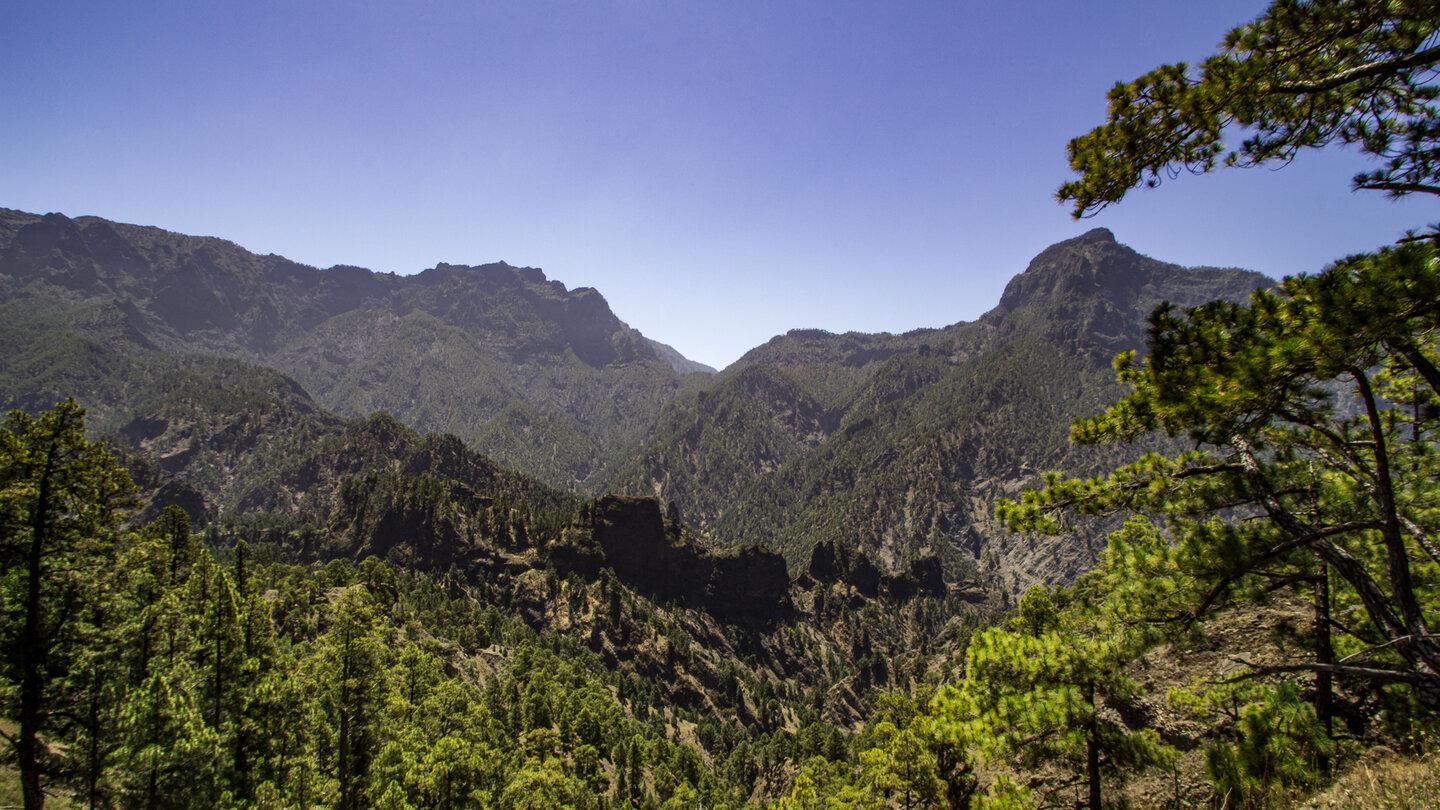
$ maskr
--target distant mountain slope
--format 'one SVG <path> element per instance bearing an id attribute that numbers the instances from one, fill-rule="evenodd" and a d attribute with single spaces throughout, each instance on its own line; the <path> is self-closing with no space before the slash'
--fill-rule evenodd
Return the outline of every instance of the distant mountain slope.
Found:
<path id="1" fill-rule="evenodd" d="M 1080 473 L 1112 466 L 1099 450 L 1072 447 L 1067 440 L 1071 420 L 1096 412 L 1119 394 L 1110 365 L 1115 352 L 1143 345 L 1145 317 L 1163 299 L 1184 305 L 1241 296 L 1270 280 L 1246 271 L 1178 267 L 1138 255 L 1101 229 L 1047 248 L 1007 287 L 997 307 L 975 322 L 896 335 L 793 331 L 753 350 L 723 373 L 714 374 L 622 324 L 595 289 L 570 289 L 530 267 L 441 265 L 407 278 L 347 266 L 320 270 L 243 250 L 233 243 L 83 217 L 0 212 L 0 407 L 48 408 L 59 396 L 76 395 L 92 410 L 92 425 L 112 434 L 177 414 L 156 437 L 134 433 L 172 466 L 186 462 L 181 424 L 205 429 L 217 410 L 185 416 L 185 397 L 209 389 L 263 392 L 310 426 L 254 437 L 255 442 L 310 441 L 345 418 L 383 411 L 421 433 L 453 434 L 497 463 L 566 490 L 594 494 L 608 490 L 657 497 L 728 545 L 760 542 L 783 551 L 793 569 L 801 567 L 817 541 L 862 550 L 893 574 L 917 558 L 934 554 L 961 579 L 978 569 L 1017 589 L 1030 582 L 1067 580 L 1091 564 L 1095 538 L 1019 538 L 1003 534 L 990 518 L 990 505 L 1054 467 Z M 283 499 L 254 501 L 252 476 L 275 474 L 267 465 L 236 457 L 190 468 L 190 478 L 221 508 L 284 509 Z M 226 411 L 238 420 L 250 405 Z"/>
<path id="2" fill-rule="evenodd" d="M 167 355 L 206 354 L 272 366 L 295 378 L 324 407 L 346 417 L 386 410 L 418 430 L 452 432 L 503 462 L 565 488 L 583 488 L 612 451 L 638 440 L 679 385 L 680 372 L 704 371 L 673 350 L 648 340 L 616 318 L 599 292 L 588 288 L 569 290 L 537 270 L 498 263 L 472 268 L 444 264 L 406 278 L 342 265 L 321 271 L 273 255 L 259 256 L 221 239 L 194 237 L 89 217 L 41 216 L 0 208 L 0 307 L 23 314 L 25 322 L 4 334 L 6 350 L 33 357 L 29 365 L 10 363 L 0 371 L 0 389 L 17 392 L 3 404 L 17 404 L 54 374 L 36 359 L 61 344 L 98 343 L 126 354 L 145 350 Z"/>
<path id="3" fill-rule="evenodd" d="M 682 355 L 679 351 L 668 345 L 649 338 L 648 343 L 657 356 L 669 363 L 674 370 L 681 374 L 714 374 L 717 370 L 705 364 L 690 360 Z"/>
<path id="4" fill-rule="evenodd" d="M 1146 317 L 1161 300 L 1189 306 L 1218 298 L 1241 298 L 1270 279 L 1247 271 L 1179 267 L 1140 256 L 1100 228 L 1042 251 L 1008 286 L 998 306 L 976 322 L 898 335 L 833 335 L 816 331 L 792 332 L 752 351 L 702 391 L 673 405 L 635 460 L 617 471 L 611 486 L 674 501 L 685 516 L 726 542 L 760 542 L 779 548 L 798 566 L 815 542 L 830 540 L 865 551 L 893 572 L 920 555 L 935 554 L 962 572 L 972 564 L 1017 589 L 1032 582 L 1067 580 L 1093 563 L 1094 549 L 1085 538 L 1024 538 L 1006 535 L 989 516 L 994 499 L 1013 494 L 1046 469 L 1099 470 L 1111 464 L 1097 450 L 1068 444 L 1069 422 L 1100 410 L 1120 393 L 1110 364 L 1117 351 L 1142 347 Z"/>

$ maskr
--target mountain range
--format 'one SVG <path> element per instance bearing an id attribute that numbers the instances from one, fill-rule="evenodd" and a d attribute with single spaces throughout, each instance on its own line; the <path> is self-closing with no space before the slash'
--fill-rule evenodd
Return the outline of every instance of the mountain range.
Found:
<path id="1" fill-rule="evenodd" d="M 1184 305 L 1244 296 L 1270 279 L 1237 269 L 1183 268 L 1137 254 L 1101 228 L 1049 247 L 1010 282 L 996 307 L 976 321 L 895 335 L 797 330 L 775 338 L 717 374 L 625 325 L 594 288 L 568 289 L 539 270 L 500 263 L 469 267 L 443 264 L 408 277 L 340 265 L 322 270 L 245 250 L 232 243 L 99 219 L 0 211 L 0 406 L 36 410 L 73 395 L 89 409 L 92 430 L 117 437 L 175 500 L 208 517 L 304 509 L 318 470 L 314 449 L 352 420 L 383 412 L 418 434 L 448 435 L 518 481 L 517 491 L 591 497 L 607 492 L 656 498 L 719 548 L 754 544 L 780 551 L 793 572 L 804 568 L 818 542 L 861 551 L 886 575 L 899 575 L 917 560 L 936 557 L 952 580 L 984 579 L 1014 592 L 1033 582 L 1066 582 L 1093 563 L 1096 537 L 1035 538 L 1006 535 L 989 515 L 994 499 L 1013 495 L 1045 469 L 1092 472 L 1114 461 L 1068 442 L 1069 421 L 1097 411 L 1119 394 L 1110 363 L 1116 352 L 1142 345 L 1147 314 L 1162 300 Z"/>

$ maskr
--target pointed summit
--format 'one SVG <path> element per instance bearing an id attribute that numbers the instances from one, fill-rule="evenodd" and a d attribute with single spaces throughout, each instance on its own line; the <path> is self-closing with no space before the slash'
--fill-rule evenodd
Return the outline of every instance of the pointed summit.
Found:
<path id="1" fill-rule="evenodd" d="M 1090 312 L 1097 307 L 1145 316 L 1164 299 L 1182 306 L 1193 306 L 1220 296 L 1238 301 L 1258 286 L 1265 286 L 1269 280 L 1253 272 L 1223 273 L 1210 268 L 1188 268 L 1152 259 L 1117 241 L 1109 228 L 1095 228 L 1081 235 L 1049 246 L 1033 258 L 1024 272 L 1010 280 L 995 313 L 1005 313 L 1032 310 L 1048 318 L 1069 322 L 1077 312 Z"/>
<path id="2" fill-rule="evenodd" d="M 1108 228 L 1095 228 L 1079 236 L 1059 242 L 1043 250 L 1032 259 L 1024 272 L 1011 280 L 1001 298 L 999 310 L 1007 311 L 1035 305 L 1045 300 L 1094 290 L 1098 287 L 1132 287 L 1147 273 L 1146 260 L 1127 246 L 1119 243 Z"/>
<path id="3" fill-rule="evenodd" d="M 1107 228 L 1097 227 L 1075 237 L 1058 242 L 1043 250 L 1033 258 L 1027 268 L 1027 273 L 1044 266 L 1052 264 L 1066 256 L 1077 256 L 1093 261 L 1108 251 L 1118 250 L 1123 253 L 1134 254 L 1134 250 L 1117 241 L 1112 231 Z"/>

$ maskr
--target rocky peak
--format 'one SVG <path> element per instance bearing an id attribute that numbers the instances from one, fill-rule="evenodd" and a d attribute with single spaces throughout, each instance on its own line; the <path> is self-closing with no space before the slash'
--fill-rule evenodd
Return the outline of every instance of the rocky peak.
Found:
<path id="1" fill-rule="evenodd" d="M 1078 237 L 1060 242 L 1044 250 L 1030 262 L 1025 272 L 1012 279 L 1004 291 L 997 312 L 1009 312 L 1025 308 L 1072 301 L 1077 298 L 1099 296 L 1114 299 L 1130 297 L 1149 280 L 1154 267 L 1174 267 L 1145 258 L 1128 247 L 1117 242 L 1109 229 L 1096 228 Z"/>
<path id="2" fill-rule="evenodd" d="M 867 596 L 878 594 L 881 584 L 881 572 L 867 556 L 858 550 L 842 546 L 833 540 L 818 542 L 813 550 L 808 568 L 809 575 L 818 582 L 829 584 L 844 582 Z"/>
<path id="3" fill-rule="evenodd" d="M 1250 271 L 1204 267 L 1186 267 L 1153 259 L 1119 243 L 1108 229 L 1098 228 L 1051 246 L 1032 259 L 1025 272 L 1013 278 L 1007 286 L 998 307 L 986 317 L 995 318 L 1025 309 L 1041 311 L 1058 309 L 1059 315 L 1068 316 L 1096 301 L 1127 316 L 1145 316 L 1164 299 L 1181 306 L 1194 306 L 1216 298 L 1240 300 L 1257 288 L 1274 283 L 1265 276 Z"/>
<path id="4" fill-rule="evenodd" d="M 1084 234 L 1069 241 L 1074 243 L 1083 244 L 1108 243 L 1117 243 L 1114 235 L 1108 228 L 1102 227 L 1098 227 L 1092 229 Z"/>
<path id="5" fill-rule="evenodd" d="M 17 227 L 7 245 L 0 252 L 0 265 L 8 275 L 30 279 L 41 279 L 60 286 L 85 292 L 98 280 L 93 261 L 80 229 L 75 221 L 59 213 L 49 213 L 41 217 L 35 217 Z"/>

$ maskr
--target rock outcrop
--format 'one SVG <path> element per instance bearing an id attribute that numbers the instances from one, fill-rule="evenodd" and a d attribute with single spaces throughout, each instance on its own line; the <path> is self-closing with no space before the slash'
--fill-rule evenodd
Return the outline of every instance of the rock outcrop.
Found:
<path id="1" fill-rule="evenodd" d="M 604 562 L 624 581 L 658 601 L 674 601 L 706 610 L 722 618 L 765 622 L 782 617 L 789 608 L 789 578 L 783 556 L 750 544 L 713 554 L 680 538 L 674 528 L 666 524 L 657 499 L 607 496 L 595 502 L 593 512 L 593 539 L 603 555 Z"/>

